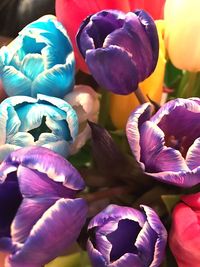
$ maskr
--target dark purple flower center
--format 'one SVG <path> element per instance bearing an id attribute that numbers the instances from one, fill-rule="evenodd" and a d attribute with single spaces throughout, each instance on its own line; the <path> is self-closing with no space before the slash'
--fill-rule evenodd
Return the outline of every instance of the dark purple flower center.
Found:
<path id="1" fill-rule="evenodd" d="M 14 172 L 7 175 L 6 181 L 2 184 L 0 184 L 0 238 L 3 237 L 9 237 L 10 235 L 10 226 L 22 201 L 22 198 L 16 176 L 16 172 Z"/>
<path id="2" fill-rule="evenodd" d="M 88 35 L 93 38 L 95 48 L 99 48 L 103 46 L 104 41 L 107 36 L 108 35 L 115 30 L 120 28 L 122 27 L 124 22 L 122 19 L 118 19 L 115 13 L 110 13 L 106 11 L 102 11 L 100 15 L 92 17 L 92 23 L 91 27 L 87 30 Z"/>
<path id="3" fill-rule="evenodd" d="M 186 109 L 183 107 L 177 107 L 167 115 L 163 116 L 163 117 L 158 125 L 162 130 L 165 134 L 165 145 L 171 147 L 180 151 L 183 157 L 185 157 L 189 148 L 198 137 L 200 137 L 200 117 L 199 113 L 196 113 Z"/>
<path id="4" fill-rule="evenodd" d="M 119 222 L 117 230 L 107 235 L 107 238 L 112 245 L 112 249 L 110 255 L 110 260 L 111 262 L 115 261 L 125 254 L 126 253 L 131 253 L 135 254 L 137 253 L 137 249 L 135 245 L 134 244 L 139 233 L 141 229 L 141 228 L 138 223 L 128 219 L 124 219 Z"/>

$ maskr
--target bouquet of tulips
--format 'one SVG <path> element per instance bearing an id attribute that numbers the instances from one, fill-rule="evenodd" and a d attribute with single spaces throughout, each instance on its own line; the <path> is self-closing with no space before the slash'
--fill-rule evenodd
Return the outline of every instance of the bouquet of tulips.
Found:
<path id="1" fill-rule="evenodd" d="M 200 66 L 200 39 L 198 32 L 200 27 L 199 0 L 137 0 L 56 0 L 56 15 L 46 15 L 25 26 L 7 46 L 2 46 L 0 50 L 0 247 L 0 267 L 176 267 L 200 267 Z"/>

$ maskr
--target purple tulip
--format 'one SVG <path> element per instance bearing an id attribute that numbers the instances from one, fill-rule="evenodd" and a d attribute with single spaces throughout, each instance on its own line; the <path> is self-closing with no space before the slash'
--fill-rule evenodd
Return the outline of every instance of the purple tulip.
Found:
<path id="1" fill-rule="evenodd" d="M 162 106 L 154 116 L 151 116 L 151 104 L 149 103 L 144 104 L 137 108 L 129 117 L 126 129 L 127 133 L 127 137 L 132 151 L 136 159 L 140 164 L 143 170 L 149 175 L 160 181 L 182 187 L 190 187 L 200 183 L 200 98 L 191 98 L 189 99 L 176 99 L 169 102 Z"/>
<path id="2" fill-rule="evenodd" d="M 4 160 L 0 166 L 0 250 L 8 251 L 9 255 L 6 260 L 6 267 L 41 267 L 56 257 L 62 254 L 77 238 L 86 219 L 87 206 L 84 200 L 79 198 L 74 199 L 77 192 L 84 188 L 84 182 L 78 172 L 69 162 L 59 155 L 46 148 L 36 147 L 23 148 L 13 152 Z"/>
<path id="3" fill-rule="evenodd" d="M 88 227 L 90 235 L 88 242 L 88 251 L 93 267 L 100 267 L 156 267 L 160 265 L 164 257 L 165 248 L 167 239 L 167 232 L 156 213 L 150 208 L 146 206 L 141 206 L 142 211 L 127 207 L 122 207 L 115 205 L 109 205 L 108 207 L 92 219 Z"/>
<path id="4" fill-rule="evenodd" d="M 120 11 L 114 10 L 104 10 L 92 15 L 84 20 L 77 35 L 77 44 L 82 55 L 85 59 L 91 73 L 100 85 L 115 93 L 125 95 L 135 91 L 138 87 L 138 83 L 147 78 L 154 70 L 157 63 L 159 46 L 157 31 L 154 21 L 145 11 L 139 10 L 134 12 L 130 12 L 126 14 Z"/>

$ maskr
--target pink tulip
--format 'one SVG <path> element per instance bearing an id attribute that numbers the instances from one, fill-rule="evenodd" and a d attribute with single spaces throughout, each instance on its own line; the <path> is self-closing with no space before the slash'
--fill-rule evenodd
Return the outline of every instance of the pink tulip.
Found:
<path id="1" fill-rule="evenodd" d="M 88 72 L 88 70 L 83 58 L 79 53 L 76 44 L 75 37 L 78 30 L 82 22 L 86 17 L 99 11 L 105 9 L 117 9 L 126 12 L 132 11 L 138 8 L 144 9 L 152 15 L 154 19 L 162 18 L 162 12 L 165 0 L 150 0 L 152 1 L 146 0 L 80 0 L 82 1 L 74 0 L 56 0 L 56 15 L 58 19 L 64 26 L 67 30 L 68 34 L 70 37 L 74 48 L 76 59 L 76 63 L 78 70 L 79 68 L 83 71 Z"/>
<path id="2" fill-rule="evenodd" d="M 200 193 L 195 194 L 183 196 L 182 199 L 183 202 L 178 204 L 175 208 L 172 215 L 172 225 L 170 233 L 169 240 L 170 247 L 176 259 L 177 263 L 179 267 L 199 267 L 200 265 L 200 205 Z"/>

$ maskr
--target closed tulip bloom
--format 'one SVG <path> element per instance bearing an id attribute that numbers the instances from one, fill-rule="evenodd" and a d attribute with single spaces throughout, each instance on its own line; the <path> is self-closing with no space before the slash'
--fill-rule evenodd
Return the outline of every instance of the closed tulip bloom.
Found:
<path id="1" fill-rule="evenodd" d="M 40 147 L 29 147 L 20 149 L 11 153 L 8 157 L 0 166 L 0 228 L 0 250 L 9 253 L 6 259 L 5 267 L 41 267 L 56 257 L 62 254 L 77 238 L 86 219 L 87 210 L 87 206 L 84 200 L 79 198 L 75 198 L 77 192 L 84 189 L 84 181 L 76 169 L 66 160 L 57 154 L 48 149 Z"/>
<path id="2" fill-rule="evenodd" d="M 29 24 L 20 32 L 18 37 L 15 39 L 7 46 L 2 47 L 0 51 L 0 75 L 5 91 L 8 96 L 23 95 L 35 97 L 39 93 L 62 98 L 73 88 L 74 82 L 75 67 L 74 56 L 71 43 L 65 30 L 61 24 L 57 20 L 55 16 L 47 15 Z"/>
<path id="3" fill-rule="evenodd" d="M 160 20 L 155 21 L 158 32 L 159 40 L 159 55 L 157 64 L 155 69 L 153 73 L 146 79 L 143 82 L 139 83 L 139 87 L 142 91 L 144 95 L 149 96 L 149 98 L 158 103 L 160 103 L 163 91 L 163 85 L 165 70 L 166 61 L 165 57 L 166 51 L 164 43 L 164 21 Z M 117 95 L 115 94 L 111 94 L 110 101 L 110 113 L 112 121 L 114 125 L 117 129 L 121 129 L 125 128 L 128 118 L 133 109 L 137 107 L 139 104 L 138 100 L 134 93 L 126 96 Z"/>
<path id="4" fill-rule="evenodd" d="M 89 17 L 83 22 L 77 35 L 77 42 L 79 49 L 87 64 L 91 73 L 99 84 L 114 93 L 125 95 L 135 91 L 138 87 L 138 83 L 147 78 L 154 70 L 157 64 L 159 47 L 157 30 L 153 19 L 145 12 L 141 10 L 134 12 L 125 13 L 115 10 L 104 10 Z"/>
<path id="5" fill-rule="evenodd" d="M 100 103 L 98 94 L 89 86 L 83 85 L 76 85 L 71 93 L 67 94 L 64 99 L 65 100 L 73 107 L 77 114 L 78 118 L 79 127 L 79 131 L 74 143 L 70 145 L 70 154 L 74 154 L 78 152 L 80 148 L 84 146 L 86 142 L 90 137 L 91 135 L 91 131 L 87 121 L 97 122 L 99 113 Z"/>
<path id="6" fill-rule="evenodd" d="M 83 71 L 88 72 L 88 69 L 84 61 L 77 48 L 75 37 L 78 30 L 83 20 L 88 16 L 96 13 L 102 10 L 107 9 L 116 9 L 121 11 L 126 12 L 132 11 L 136 9 L 143 9 L 149 13 L 155 19 L 159 19 L 163 18 L 163 7 L 166 0 L 122 0 L 84 0 L 80 1 L 74 0 L 56 0 L 56 15 L 58 19 L 64 26 L 66 28 L 72 42 L 75 53 L 76 59 L 76 65 L 79 70 L 79 68 Z"/>
<path id="7" fill-rule="evenodd" d="M 66 157 L 69 154 L 70 146 L 74 141 L 78 132 L 78 119 L 75 111 L 66 101 L 53 97 L 38 95 L 36 99 L 30 97 L 18 96 L 8 98 L 1 103 L 0 108 L 0 129 L 1 133 L 0 140 L 0 162 L 12 151 L 21 147 L 32 146 L 34 145 L 39 146 L 43 146 L 53 150 L 58 153 Z"/>
<path id="8" fill-rule="evenodd" d="M 168 51 L 169 57 L 174 65 L 178 68 L 194 72 L 200 71 L 200 37 L 197 33 L 200 26 L 200 15 L 199 17 L 200 1 L 198 0 L 190 0 L 192 1 L 184 0 L 181 1 L 177 0 L 167 0 L 164 11 L 165 27 L 166 25 L 165 37 L 166 47 Z M 192 13 L 192 16 L 187 15 Z"/>
<path id="9" fill-rule="evenodd" d="M 172 224 L 169 237 L 169 243 L 171 250 L 174 255 L 176 260 L 179 267 L 200 267 L 200 252 L 199 254 L 200 248 L 200 193 L 190 195 L 181 196 L 182 202 L 177 205 L 174 209 L 172 215 Z"/>
<path id="10" fill-rule="evenodd" d="M 172 100 L 165 104 L 152 116 L 151 103 L 145 103 L 132 112 L 128 120 L 126 131 L 130 147 L 136 159 L 145 173 L 154 178 L 160 181 L 182 187 L 190 187 L 200 183 L 200 109 L 200 98 L 183 99 L 179 98 L 178 99 Z"/>
<path id="11" fill-rule="evenodd" d="M 150 208 L 146 206 L 141 206 L 142 211 L 131 208 L 114 205 L 109 205 L 108 207 L 93 218 L 90 223 L 88 228 L 90 236 L 87 247 L 88 249 L 89 256 L 94 267 L 138 267 L 158 267 L 163 260 L 167 238 L 167 233 L 165 228 L 156 213 Z"/>

